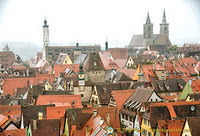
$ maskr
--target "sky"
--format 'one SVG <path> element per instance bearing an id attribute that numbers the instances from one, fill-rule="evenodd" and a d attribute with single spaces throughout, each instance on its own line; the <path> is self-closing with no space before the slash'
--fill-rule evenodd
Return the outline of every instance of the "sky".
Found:
<path id="1" fill-rule="evenodd" d="M 143 24 L 145 23 L 148 11 L 150 16 L 151 21 L 154 25 L 154 34 L 159 33 L 159 24 L 162 22 L 163 8 L 166 12 L 167 21 L 169 24 L 169 35 L 172 43 L 181 46 L 185 43 L 200 43 L 200 10 L 199 8 L 200 4 L 199 0 L 0 0 L 0 42 L 9 42 L 13 41 L 22 42 L 30 42 L 37 43 L 37 46 L 42 47 L 42 27 L 45 15 L 49 26 L 50 40 L 50 45 L 57 43 L 67 45 L 74 45 L 77 41 L 81 44 L 100 44 L 103 48 L 106 38 L 109 43 L 109 47 L 123 47 L 129 44 L 130 41 L 133 34 L 143 34 Z"/>

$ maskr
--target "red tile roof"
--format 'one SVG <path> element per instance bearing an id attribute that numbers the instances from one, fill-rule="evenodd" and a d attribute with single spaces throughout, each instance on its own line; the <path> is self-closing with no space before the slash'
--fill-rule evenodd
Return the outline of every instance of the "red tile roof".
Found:
<path id="1" fill-rule="evenodd" d="M 132 89 L 128 90 L 124 90 L 112 91 L 111 96 L 112 94 L 116 102 L 118 109 L 119 111 L 123 106 L 123 105 L 135 90 L 136 89 Z"/>
<path id="2" fill-rule="evenodd" d="M 39 95 L 37 100 L 36 105 L 44 105 L 55 104 L 55 106 L 67 106 L 72 107 L 72 103 L 75 102 L 74 105 L 74 107 L 78 108 L 82 108 L 81 97 L 80 95 Z"/>
<path id="3" fill-rule="evenodd" d="M 120 68 L 124 68 L 126 64 L 127 60 L 128 59 L 115 59 L 114 61 L 119 67 Z"/>
<path id="4" fill-rule="evenodd" d="M 7 135 L 12 136 L 26 136 L 26 129 L 15 129 L 11 130 L 4 130 L 4 131 L 0 133 L 0 136 L 9 136 Z"/>
<path id="5" fill-rule="evenodd" d="M 80 64 L 63 64 L 65 65 L 61 64 L 59 65 L 54 65 L 55 77 L 57 77 L 61 74 L 60 73 L 64 72 L 66 68 L 72 69 L 75 73 L 78 73 L 79 72 L 79 68 Z M 84 71 L 85 66 L 82 67 L 84 67 L 83 69 Z"/>
<path id="6" fill-rule="evenodd" d="M 69 108 L 73 108 L 70 106 L 62 106 L 58 107 L 47 107 L 46 110 L 46 118 L 49 119 L 61 119 L 59 118 L 64 117 L 66 109 Z"/>
<path id="7" fill-rule="evenodd" d="M 125 74 L 125 75 L 132 79 L 133 79 L 133 77 L 136 71 L 135 69 L 127 69 L 123 68 L 119 68 L 116 70 Z"/>
<path id="8" fill-rule="evenodd" d="M 109 48 L 108 52 L 110 52 L 114 59 L 128 59 L 128 49 L 126 48 Z"/>
<path id="9" fill-rule="evenodd" d="M 181 119 L 179 120 L 158 120 L 158 129 L 160 130 L 164 129 L 162 130 L 169 130 L 169 135 L 174 136 L 181 136 L 183 129 L 185 121 L 185 119 Z M 166 136 L 166 133 L 164 131 L 160 131 L 160 136 Z"/>
<path id="10" fill-rule="evenodd" d="M 27 87 L 27 81 L 29 81 L 29 85 L 35 85 L 39 84 L 44 83 L 45 80 L 50 81 L 51 81 L 51 85 L 52 84 L 54 80 L 54 76 L 53 75 L 43 74 L 38 74 L 34 77 L 19 77 L 9 78 L 5 78 L 3 85 L 3 90 L 5 95 L 8 94 L 10 94 L 12 96 L 16 93 L 17 89 L 18 88 L 22 88 Z"/>

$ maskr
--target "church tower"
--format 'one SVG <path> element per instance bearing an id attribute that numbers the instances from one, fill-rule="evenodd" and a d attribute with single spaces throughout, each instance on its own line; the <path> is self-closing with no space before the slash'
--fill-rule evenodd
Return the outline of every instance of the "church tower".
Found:
<path id="1" fill-rule="evenodd" d="M 149 16 L 149 12 L 148 11 L 146 22 L 143 26 L 143 32 L 144 40 L 144 44 L 147 48 L 147 46 L 153 44 L 153 24 L 152 24 Z"/>
<path id="2" fill-rule="evenodd" d="M 165 9 L 164 10 L 163 15 L 162 24 L 160 24 L 160 34 L 166 34 L 169 38 L 169 25 L 166 20 Z"/>
<path id="3" fill-rule="evenodd" d="M 49 46 L 49 26 L 47 25 L 47 21 L 45 17 L 43 28 L 43 45 L 42 58 L 43 60 L 47 60 L 46 55 L 46 47 Z"/>

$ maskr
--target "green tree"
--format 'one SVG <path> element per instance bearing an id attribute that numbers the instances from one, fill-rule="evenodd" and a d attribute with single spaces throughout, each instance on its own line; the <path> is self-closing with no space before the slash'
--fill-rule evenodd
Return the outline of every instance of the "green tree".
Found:
<path id="1" fill-rule="evenodd" d="M 177 45 L 172 45 L 168 47 L 168 50 L 171 51 L 176 51 L 177 47 Z"/>

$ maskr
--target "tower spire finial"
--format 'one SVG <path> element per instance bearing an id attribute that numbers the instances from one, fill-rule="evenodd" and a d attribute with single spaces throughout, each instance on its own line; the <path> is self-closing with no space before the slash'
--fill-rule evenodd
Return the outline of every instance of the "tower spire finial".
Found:
<path id="1" fill-rule="evenodd" d="M 164 8 L 163 15 L 162 24 L 166 24 L 167 23 L 166 19 L 165 10 Z"/>
<path id="2" fill-rule="evenodd" d="M 151 23 L 149 15 L 149 11 L 147 14 L 146 24 L 150 24 Z"/>

